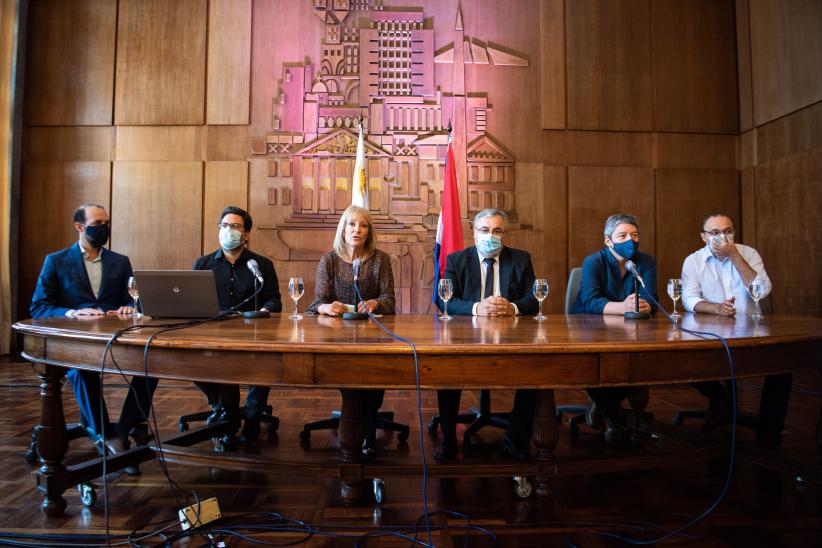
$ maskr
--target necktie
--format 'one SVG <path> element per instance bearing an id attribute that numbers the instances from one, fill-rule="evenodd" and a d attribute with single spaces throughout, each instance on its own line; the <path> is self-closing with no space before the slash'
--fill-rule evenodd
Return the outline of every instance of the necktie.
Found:
<path id="1" fill-rule="evenodd" d="M 494 270 L 495 258 L 484 258 L 483 262 L 486 268 L 486 274 L 484 292 L 483 299 L 494 295 L 495 279 L 495 268 Z"/>

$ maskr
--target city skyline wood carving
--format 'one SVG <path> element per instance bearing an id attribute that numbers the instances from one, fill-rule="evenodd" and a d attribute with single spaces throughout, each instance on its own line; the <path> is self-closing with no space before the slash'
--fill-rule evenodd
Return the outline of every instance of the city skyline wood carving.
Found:
<path id="1" fill-rule="evenodd" d="M 261 230 L 274 233 L 260 238 L 261 251 L 288 261 L 310 261 L 319 256 L 319 249 L 298 249 L 307 231 L 333 231 L 343 210 L 350 205 L 358 123 L 363 125 L 370 210 L 377 228 L 379 247 L 393 258 L 398 311 L 407 313 L 428 311 L 433 270 L 433 237 L 439 215 L 449 124 L 457 162 L 456 169 L 464 227 L 475 213 L 489 206 L 507 211 L 512 223 L 518 222 L 515 202 L 516 174 L 514 154 L 487 130 L 488 118 L 496 114 L 487 90 L 466 88 L 466 65 L 485 64 L 506 72 L 530 66 L 527 57 L 495 43 L 465 34 L 461 1 L 454 2 L 450 10 L 449 36 L 436 35 L 439 42 L 447 43 L 435 51 L 435 25 L 420 6 L 389 7 L 381 0 L 307 0 L 323 29 L 320 60 L 307 55 L 283 62 L 277 97 L 272 97 L 271 129 L 251 139 L 252 159 L 267 161 L 267 205 L 282 211 L 273 227 L 260 224 Z M 437 81 L 435 66 L 447 67 L 451 77 L 447 84 Z"/>

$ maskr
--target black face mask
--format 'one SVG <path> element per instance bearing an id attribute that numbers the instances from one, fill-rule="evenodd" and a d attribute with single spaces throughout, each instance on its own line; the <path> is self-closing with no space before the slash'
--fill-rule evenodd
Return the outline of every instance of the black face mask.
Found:
<path id="1" fill-rule="evenodd" d="M 85 234 L 88 241 L 95 247 L 102 247 L 108 242 L 110 230 L 108 225 L 94 225 L 85 227 Z"/>

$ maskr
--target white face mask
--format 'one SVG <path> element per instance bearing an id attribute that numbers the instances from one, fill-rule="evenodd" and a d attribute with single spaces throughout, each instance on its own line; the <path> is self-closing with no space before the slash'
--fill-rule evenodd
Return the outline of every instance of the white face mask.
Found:
<path id="1" fill-rule="evenodd" d="M 225 228 L 221 228 L 219 234 L 219 240 L 222 248 L 228 250 L 234 250 L 242 244 L 242 233 L 227 227 Z"/>

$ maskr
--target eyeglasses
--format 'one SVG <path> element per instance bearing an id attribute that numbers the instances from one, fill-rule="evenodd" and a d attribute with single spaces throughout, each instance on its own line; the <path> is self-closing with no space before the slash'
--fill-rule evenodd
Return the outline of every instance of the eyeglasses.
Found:
<path id="1" fill-rule="evenodd" d="M 218 224 L 218 228 L 223 229 L 230 228 L 231 230 L 235 230 L 239 231 L 244 228 L 244 224 L 240 223 L 230 223 L 222 222 Z"/>
<path id="2" fill-rule="evenodd" d="M 501 236 L 506 232 L 502 229 L 498 228 L 491 230 L 486 227 L 475 228 L 476 231 L 484 235 L 491 234 L 495 236 Z"/>
<path id="3" fill-rule="evenodd" d="M 704 231 L 701 233 L 706 234 L 712 236 L 721 236 L 719 235 L 733 236 L 735 232 L 734 229 L 727 229 L 723 231 L 718 230 Z"/>
<path id="4" fill-rule="evenodd" d="M 109 226 L 110 228 L 110 221 L 95 221 L 91 223 L 86 225 L 87 226 Z"/>

